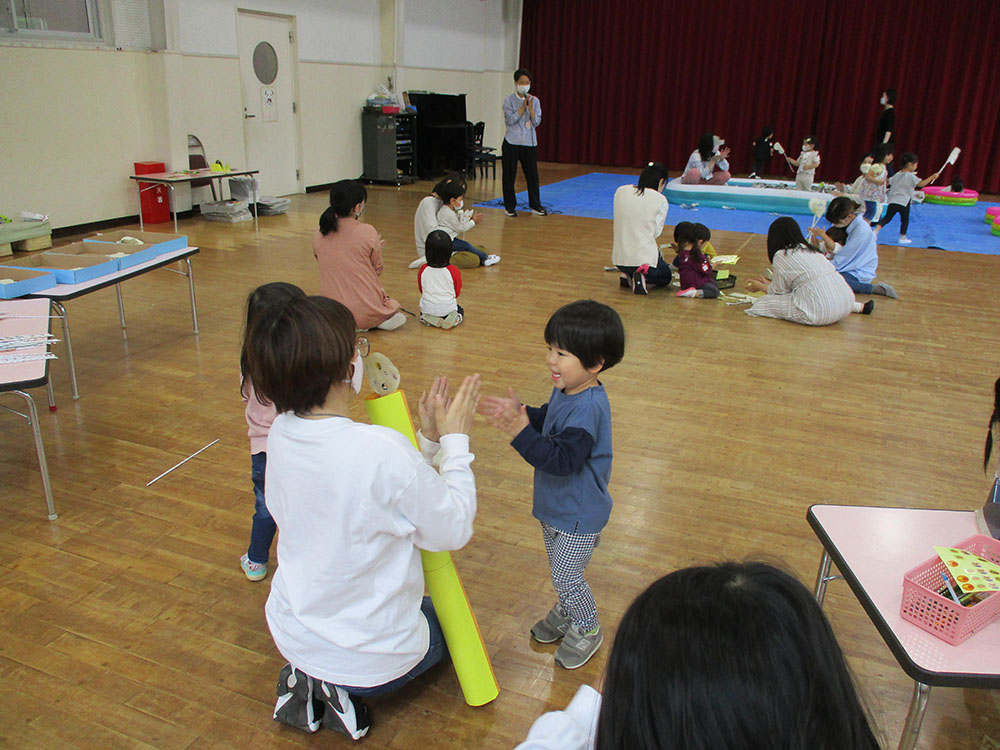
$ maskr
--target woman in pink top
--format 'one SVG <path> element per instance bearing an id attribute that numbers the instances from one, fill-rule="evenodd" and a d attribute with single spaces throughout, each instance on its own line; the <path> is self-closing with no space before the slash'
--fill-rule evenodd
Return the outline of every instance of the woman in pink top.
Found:
<path id="1" fill-rule="evenodd" d="M 379 278 L 383 270 L 382 251 L 384 242 L 373 226 L 361 223 L 358 219 L 364 209 L 367 194 L 363 184 L 353 180 L 342 180 L 333 185 L 330 192 L 330 207 L 320 216 L 319 229 L 313 236 L 313 250 L 319 264 L 320 278 L 319 293 L 340 302 L 352 311 L 358 329 L 379 328 L 385 330 L 393 330 L 402 326 L 406 320 L 398 302 L 386 294 Z"/>

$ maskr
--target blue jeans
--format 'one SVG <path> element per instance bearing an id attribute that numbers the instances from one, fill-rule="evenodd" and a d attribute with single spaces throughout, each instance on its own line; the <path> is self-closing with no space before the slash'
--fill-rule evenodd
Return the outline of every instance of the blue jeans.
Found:
<path id="1" fill-rule="evenodd" d="M 872 286 L 870 282 L 862 282 L 849 273 L 844 272 L 840 272 L 841 276 L 845 279 L 849 286 L 855 293 L 864 294 L 871 294 Z"/>
<path id="2" fill-rule="evenodd" d="M 248 558 L 251 562 L 263 564 L 268 563 L 270 547 L 276 531 L 276 525 L 265 504 L 265 484 L 266 452 L 262 451 L 251 456 L 252 476 L 255 498 L 255 508 L 252 523 L 250 544 L 247 551 Z"/>
<path id="3" fill-rule="evenodd" d="M 362 697 L 382 695 L 398 689 L 444 659 L 449 654 L 438 618 L 429 597 L 425 596 L 422 600 L 420 609 L 427 621 L 429 628 L 429 640 L 428 649 L 423 658 L 406 674 L 382 685 L 370 687 L 340 686 L 353 695 Z"/>
<path id="4" fill-rule="evenodd" d="M 453 252 L 466 251 L 473 253 L 480 259 L 480 266 L 487 258 L 487 254 L 481 251 L 463 239 L 457 238 L 453 240 Z"/>

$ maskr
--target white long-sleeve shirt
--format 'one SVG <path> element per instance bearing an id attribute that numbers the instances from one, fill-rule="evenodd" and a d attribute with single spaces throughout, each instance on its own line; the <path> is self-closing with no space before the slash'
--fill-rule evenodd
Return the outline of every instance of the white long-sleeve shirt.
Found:
<path id="1" fill-rule="evenodd" d="M 416 248 L 420 257 L 425 257 L 425 242 L 429 233 L 439 228 L 437 215 L 443 204 L 440 198 L 434 195 L 428 195 L 422 199 L 418 205 L 414 218 L 414 228 Z"/>
<path id="2" fill-rule="evenodd" d="M 727 159 L 722 159 L 716 162 L 714 167 L 710 160 L 703 160 L 699 151 L 696 149 L 690 156 L 685 168 L 685 172 L 693 168 L 697 169 L 703 179 L 710 180 L 716 167 L 724 171 L 728 171 L 730 167 L 729 163 Z"/>
<path id="3" fill-rule="evenodd" d="M 601 694 L 588 685 L 582 685 L 565 710 L 545 713 L 534 722 L 525 741 L 518 745 L 515 750 L 593 750 L 596 739 L 596 730 L 601 704 Z"/>
<path id="4" fill-rule="evenodd" d="M 638 194 L 634 185 L 623 185 L 615 191 L 613 205 L 613 240 L 612 263 L 619 266 L 632 267 L 646 264 L 655 268 L 660 257 L 657 240 L 663 229 L 669 206 L 666 197 L 653 188 L 646 188 L 642 195 Z"/>
<path id="5" fill-rule="evenodd" d="M 425 654 L 429 640 L 428 624 L 419 610 L 424 584 L 419 548 L 434 551 L 459 549 L 471 538 L 476 507 L 476 492 L 467 435 L 452 434 L 441 437 L 440 475 L 427 463 L 439 446 L 421 438 L 422 456 L 401 434 L 389 428 L 356 423 L 345 417 L 310 420 L 285 412 L 276 418 L 268 435 L 267 506 L 280 531 L 277 548 L 278 565 L 264 612 L 277 649 L 287 661 L 311 676 L 343 686 L 378 686 L 406 674 Z"/>
<path id="6" fill-rule="evenodd" d="M 470 209 L 457 210 L 448 205 L 442 205 L 437 214 L 437 228 L 443 230 L 448 233 L 453 240 L 460 234 L 462 234 L 475 227 L 475 222 L 472 218 L 474 212 Z"/>

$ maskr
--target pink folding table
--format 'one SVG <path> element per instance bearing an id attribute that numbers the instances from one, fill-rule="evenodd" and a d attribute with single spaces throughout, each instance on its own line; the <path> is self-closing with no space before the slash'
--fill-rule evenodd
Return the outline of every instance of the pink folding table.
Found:
<path id="1" fill-rule="evenodd" d="M 34 400 L 24 389 L 46 385 L 50 410 L 55 410 L 54 398 L 48 372 L 49 359 L 31 358 L 44 356 L 48 350 L 48 345 L 44 343 L 8 353 L 27 356 L 26 361 L 11 363 L 0 363 L 0 393 L 12 393 L 22 397 L 28 409 L 27 415 L 5 406 L 0 407 L 26 419 L 32 427 L 49 520 L 57 519 L 53 500 L 46 459 Z M 50 308 L 48 299 L 26 299 L 0 302 L 0 337 L 32 335 L 43 336 L 49 333 Z"/>
<path id="2" fill-rule="evenodd" d="M 1000 623 L 992 623 L 959 645 L 953 646 L 901 618 L 902 583 L 904 573 L 935 555 L 933 546 L 951 546 L 977 533 L 973 511 L 925 510 L 921 509 L 824 505 L 812 505 L 806 517 L 824 547 L 814 593 L 822 606 L 828 581 L 841 577 L 846 581 L 905 673 L 916 682 L 898 749 L 911 750 L 916 744 L 931 687 L 1000 688 Z M 830 575 L 831 564 L 835 565 L 841 576 Z"/>

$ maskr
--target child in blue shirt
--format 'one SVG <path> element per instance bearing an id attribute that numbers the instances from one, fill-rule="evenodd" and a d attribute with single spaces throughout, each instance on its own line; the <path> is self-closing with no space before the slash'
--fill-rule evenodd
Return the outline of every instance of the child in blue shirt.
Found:
<path id="1" fill-rule="evenodd" d="M 559 600 L 549 613 L 531 628 L 531 637 L 543 644 L 563 639 L 555 654 L 555 662 L 568 670 L 584 666 L 604 641 L 594 597 L 583 574 L 611 512 L 612 500 L 608 490 L 612 460 L 610 404 L 598 374 L 623 360 L 626 333 L 620 318 L 611 307 L 591 300 L 580 300 L 561 307 L 549 320 L 543 334 L 549 350 L 546 360 L 554 386 L 549 402 L 538 408 L 523 406 L 510 388 L 508 397 L 484 397 L 480 410 L 492 425 L 513 437 L 511 444 L 534 469 L 533 516 L 540 521 L 552 578 Z"/>

